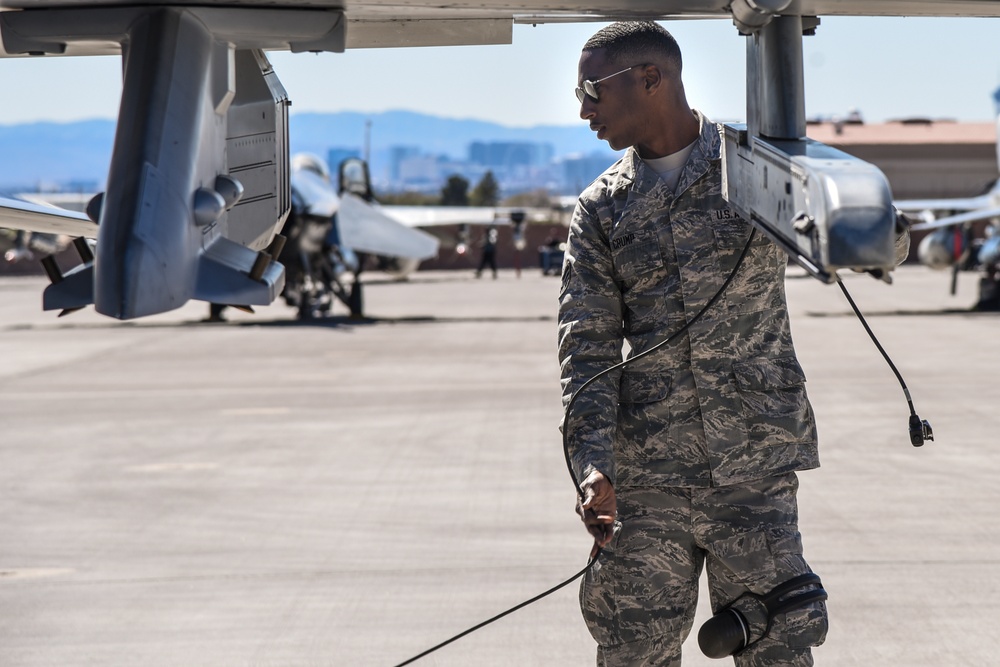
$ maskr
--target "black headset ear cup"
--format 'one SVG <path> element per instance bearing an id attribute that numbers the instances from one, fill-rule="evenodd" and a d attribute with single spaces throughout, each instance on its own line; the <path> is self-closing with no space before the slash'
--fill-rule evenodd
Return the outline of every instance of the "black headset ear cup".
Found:
<path id="1" fill-rule="evenodd" d="M 704 623 L 699 631 L 698 638 L 699 647 L 707 657 L 715 659 L 725 658 L 743 649 L 749 640 L 749 626 L 743 615 L 737 610 L 730 608 L 714 616 Z"/>
<path id="2" fill-rule="evenodd" d="M 775 616 L 827 599 L 827 593 L 821 586 L 820 578 L 813 573 L 806 573 L 782 583 L 764 596 L 747 593 L 716 614 L 702 625 L 698 634 L 698 643 L 703 653 L 710 658 L 717 659 L 724 658 L 741 652 L 761 639 L 769 633 Z M 806 586 L 815 586 L 818 588 L 793 594 L 796 590 Z M 755 621 L 752 631 L 748 616 Z M 786 595 L 786 600 L 779 600 Z"/>

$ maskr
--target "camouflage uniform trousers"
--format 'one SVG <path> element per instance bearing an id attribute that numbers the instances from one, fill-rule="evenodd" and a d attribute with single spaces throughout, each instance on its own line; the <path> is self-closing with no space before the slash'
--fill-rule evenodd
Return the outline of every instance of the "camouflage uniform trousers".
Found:
<path id="1" fill-rule="evenodd" d="M 586 623 L 598 644 L 598 667 L 678 667 L 681 663 L 681 645 L 692 629 L 698 593 L 698 581 L 706 561 L 712 609 L 718 611 L 749 591 L 762 596 L 791 578 L 811 571 L 802 554 L 801 538 L 797 528 L 797 475 L 789 473 L 742 484 L 710 488 L 621 488 L 617 492 L 619 522 L 615 536 L 581 583 L 581 606 Z M 813 665 L 810 647 L 823 643 L 827 628 L 826 603 L 820 602 L 776 616 L 769 635 L 734 658 L 737 667 L 791 666 L 806 667 Z"/>

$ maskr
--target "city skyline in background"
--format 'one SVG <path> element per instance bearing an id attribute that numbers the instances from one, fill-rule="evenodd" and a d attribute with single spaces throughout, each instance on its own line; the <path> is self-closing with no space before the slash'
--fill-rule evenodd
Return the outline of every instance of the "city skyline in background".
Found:
<path id="1" fill-rule="evenodd" d="M 370 157 L 370 169 L 376 193 L 416 192 L 425 195 L 438 194 L 450 175 L 459 175 L 474 185 L 490 171 L 498 181 L 503 197 L 531 190 L 545 190 L 558 195 L 580 190 L 617 158 L 603 143 L 596 141 L 588 127 L 541 127 L 512 129 L 489 122 L 457 120 L 410 112 L 388 112 L 370 115 L 348 112 L 321 114 L 299 114 L 290 121 L 290 154 L 310 153 L 327 163 L 334 174 L 340 162 L 348 157 Z M 10 196 L 21 192 L 94 192 L 103 190 L 116 126 L 108 119 L 66 123 L 36 123 L 0 127 L 0 142 L 6 159 L 0 162 L 0 192 Z"/>

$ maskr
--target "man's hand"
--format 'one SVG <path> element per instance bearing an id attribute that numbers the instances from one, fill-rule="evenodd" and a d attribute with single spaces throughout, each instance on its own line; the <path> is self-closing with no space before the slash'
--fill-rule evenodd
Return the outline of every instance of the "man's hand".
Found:
<path id="1" fill-rule="evenodd" d="M 582 482 L 583 500 L 577 504 L 577 512 L 581 517 L 589 533 L 594 537 L 595 543 L 591 553 L 591 558 L 595 555 L 598 549 L 607 545 L 613 537 L 614 525 L 616 517 L 616 497 L 614 489 L 608 479 L 601 473 L 595 470 Z"/>

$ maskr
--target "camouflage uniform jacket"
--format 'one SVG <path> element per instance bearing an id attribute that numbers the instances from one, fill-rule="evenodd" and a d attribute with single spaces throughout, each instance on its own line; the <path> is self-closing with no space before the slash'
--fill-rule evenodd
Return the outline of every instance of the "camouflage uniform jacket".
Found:
<path id="1" fill-rule="evenodd" d="M 805 392 L 805 377 L 793 350 L 784 289 L 785 253 L 763 235 L 756 233 L 743 264 L 722 297 L 677 340 L 631 366 L 604 376 L 581 393 L 565 423 L 575 475 L 581 480 L 593 469 L 601 470 L 615 486 L 722 486 L 819 466 L 814 416 Z M 699 114 L 700 135 L 681 174 L 674 194 L 632 148 L 581 194 L 573 216 L 560 294 L 559 344 L 564 406 L 587 379 L 622 360 L 623 340 L 635 356 L 677 331 L 711 299 L 729 276 L 753 229 L 731 209 L 721 192 L 721 127 Z"/>

